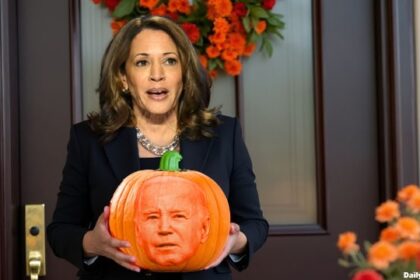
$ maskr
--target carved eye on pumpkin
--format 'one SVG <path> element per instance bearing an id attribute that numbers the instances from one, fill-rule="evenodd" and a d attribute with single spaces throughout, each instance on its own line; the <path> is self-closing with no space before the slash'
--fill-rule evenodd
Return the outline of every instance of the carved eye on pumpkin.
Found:
<path id="1" fill-rule="evenodd" d="M 217 259 L 221 253 L 228 239 L 230 224 L 230 214 L 228 202 L 222 190 L 212 179 L 202 173 L 195 171 L 181 171 L 177 165 L 182 158 L 178 152 L 167 152 L 162 157 L 159 170 L 144 170 L 135 172 L 126 177 L 116 190 L 111 200 L 109 224 L 110 230 L 113 237 L 130 242 L 131 248 L 120 248 L 123 252 L 136 257 L 136 263 L 140 268 L 156 271 L 195 271 L 203 269 Z"/>

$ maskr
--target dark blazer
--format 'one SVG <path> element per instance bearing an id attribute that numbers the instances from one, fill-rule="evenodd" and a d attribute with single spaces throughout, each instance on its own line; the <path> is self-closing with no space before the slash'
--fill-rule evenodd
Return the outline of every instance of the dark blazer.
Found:
<path id="1" fill-rule="evenodd" d="M 80 279 L 143 279 L 138 274 L 125 269 L 105 257 L 99 257 L 90 267 L 84 264 L 82 244 L 83 236 L 87 230 L 93 228 L 99 215 L 103 212 L 104 206 L 108 204 L 115 190 L 119 184 L 127 175 L 140 169 L 136 133 L 135 129 L 126 127 L 120 129 L 112 141 L 104 145 L 100 144 L 97 136 L 91 131 L 86 121 L 75 125 L 71 128 L 68 152 L 53 220 L 47 229 L 47 234 L 50 245 L 57 256 L 65 258 L 80 269 L 79 273 Z M 195 170 L 205 173 L 220 185 L 229 201 L 232 222 L 238 223 L 248 240 L 246 256 L 239 263 L 234 263 L 228 258 L 218 266 L 209 270 L 182 274 L 183 279 L 197 279 L 201 280 L 220 279 L 231 279 L 229 263 L 238 270 L 245 269 L 256 250 L 260 248 L 266 239 L 268 231 L 268 223 L 263 217 L 256 188 L 255 179 L 250 158 L 242 137 L 238 120 L 220 115 L 221 123 L 214 131 L 216 135 L 210 139 L 205 139 L 194 141 L 181 137 L 180 150 L 183 157 L 180 168 Z"/>

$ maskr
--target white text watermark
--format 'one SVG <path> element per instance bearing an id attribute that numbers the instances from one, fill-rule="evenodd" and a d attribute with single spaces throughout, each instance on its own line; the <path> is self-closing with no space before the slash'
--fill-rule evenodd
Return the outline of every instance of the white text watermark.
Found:
<path id="1" fill-rule="evenodd" d="M 420 273 L 418 272 L 404 272 L 403 275 L 404 279 L 420 279 Z"/>

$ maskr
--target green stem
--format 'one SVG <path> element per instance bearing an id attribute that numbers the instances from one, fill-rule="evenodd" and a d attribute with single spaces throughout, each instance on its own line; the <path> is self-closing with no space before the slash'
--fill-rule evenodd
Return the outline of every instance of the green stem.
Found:
<path id="1" fill-rule="evenodd" d="M 176 151 L 166 151 L 162 156 L 160 162 L 159 170 L 164 171 L 180 171 L 179 164 L 179 163 L 182 159 L 182 157 L 180 153 Z"/>

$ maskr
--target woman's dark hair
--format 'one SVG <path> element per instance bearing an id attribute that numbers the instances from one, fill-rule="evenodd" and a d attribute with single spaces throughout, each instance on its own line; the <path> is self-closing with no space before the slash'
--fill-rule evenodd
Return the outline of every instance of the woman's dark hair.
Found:
<path id="1" fill-rule="evenodd" d="M 201 66 L 196 52 L 189 39 L 180 26 L 168 18 L 157 16 L 150 16 L 132 19 L 117 33 L 108 46 L 102 60 L 99 87 L 100 111 L 91 113 L 88 116 L 92 130 L 100 135 L 103 143 L 110 141 L 122 126 L 134 127 L 136 123 L 133 107 L 133 102 L 130 93 L 124 92 L 121 77 L 125 72 L 125 64 L 129 56 L 131 44 L 134 38 L 144 29 L 161 30 L 168 34 L 174 42 L 179 53 L 183 76 L 183 89 L 179 101 L 177 114 L 178 122 L 178 128 L 181 134 L 191 139 L 196 139 L 213 136 L 213 129 L 219 122 L 217 117 L 218 109 L 208 109 L 210 94 L 211 81 L 205 69 Z"/>

